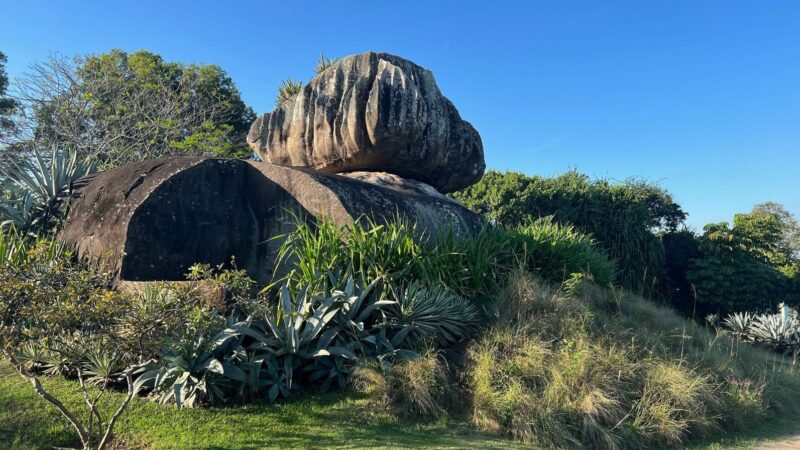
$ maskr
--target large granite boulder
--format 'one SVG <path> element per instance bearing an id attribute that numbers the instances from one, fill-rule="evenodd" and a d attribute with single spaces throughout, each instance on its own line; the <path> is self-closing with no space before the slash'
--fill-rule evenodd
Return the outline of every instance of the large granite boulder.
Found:
<path id="1" fill-rule="evenodd" d="M 299 93 L 276 108 L 273 112 L 262 115 L 253 123 L 247 141 L 263 161 L 283 166 L 311 168 L 321 172 L 336 173 L 355 171 L 371 171 L 386 172 L 426 183 L 445 193 L 465 188 L 481 180 L 485 167 L 481 138 L 472 125 L 462 119 L 453 104 L 441 94 L 431 72 L 405 59 L 390 54 L 369 52 L 344 58 L 314 77 Z"/>
<path id="2" fill-rule="evenodd" d="M 459 233 L 473 233 L 482 226 L 481 218 L 451 200 L 419 190 L 396 189 L 388 182 L 382 186 L 352 178 L 250 161 L 195 157 L 176 157 L 134 163 L 84 178 L 77 188 L 62 236 L 76 247 L 79 256 L 100 261 L 122 281 L 181 280 L 193 263 L 225 264 L 235 257 L 236 265 L 261 282 L 269 281 L 273 272 L 276 252 L 280 242 L 271 238 L 294 230 L 297 218 L 311 221 L 324 215 L 340 224 L 349 224 L 361 217 L 369 217 L 379 222 L 397 215 L 415 223 L 421 232 L 433 237 L 442 226 L 451 226 Z"/>

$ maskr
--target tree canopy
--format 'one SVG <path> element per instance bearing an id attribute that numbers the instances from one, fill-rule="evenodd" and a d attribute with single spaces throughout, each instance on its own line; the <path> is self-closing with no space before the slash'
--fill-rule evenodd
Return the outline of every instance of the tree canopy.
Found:
<path id="1" fill-rule="evenodd" d="M 779 303 L 798 304 L 790 289 L 791 280 L 781 268 L 785 264 L 789 263 L 780 245 L 780 227 L 776 217 L 753 213 L 735 215 L 732 227 L 726 222 L 707 225 L 698 241 L 702 257 L 694 259 L 689 266 L 687 277 L 695 288 L 698 302 L 707 310 L 722 313 L 745 311 L 756 311 L 761 312 L 777 307 Z"/>
<path id="2" fill-rule="evenodd" d="M 74 58 L 52 57 L 46 62 L 32 65 L 28 73 L 19 80 L 16 93 L 24 109 L 24 124 L 28 132 L 20 141 L 40 147 L 56 147 L 76 151 L 80 156 L 94 158 L 107 167 L 149 158 L 185 154 L 204 154 L 231 157 L 245 157 L 252 154 L 245 142 L 246 133 L 255 116 L 252 110 L 244 104 L 234 83 L 219 66 L 167 62 L 159 55 L 141 50 L 130 54 L 120 50 L 113 50 L 107 53 Z"/>
<path id="3" fill-rule="evenodd" d="M 761 204 L 755 205 L 751 213 L 760 216 L 768 215 L 774 217 L 779 225 L 780 231 L 780 240 L 779 245 L 794 256 L 794 258 L 800 259 L 800 226 L 792 213 L 785 209 L 783 205 L 773 202 L 766 202 Z"/>

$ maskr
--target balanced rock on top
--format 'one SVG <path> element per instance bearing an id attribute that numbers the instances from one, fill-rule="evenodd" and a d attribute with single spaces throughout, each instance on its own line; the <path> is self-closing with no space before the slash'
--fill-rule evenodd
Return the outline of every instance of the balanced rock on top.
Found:
<path id="1" fill-rule="evenodd" d="M 445 193 L 455 191 L 474 184 L 482 177 L 485 167 L 481 138 L 472 125 L 462 119 L 453 104 L 441 94 L 431 72 L 405 59 L 390 54 L 369 52 L 344 58 L 317 75 L 300 92 L 280 105 L 273 112 L 262 115 L 253 123 L 247 141 L 263 161 L 284 166 L 311 168 L 320 172 L 335 173 L 358 171 L 386 172 L 428 184 Z"/>

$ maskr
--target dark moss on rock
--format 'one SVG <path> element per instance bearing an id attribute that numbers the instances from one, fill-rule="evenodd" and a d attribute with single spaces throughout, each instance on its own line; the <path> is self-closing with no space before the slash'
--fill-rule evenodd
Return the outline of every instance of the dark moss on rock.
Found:
<path id="1" fill-rule="evenodd" d="M 178 157 L 134 163 L 82 179 L 76 191 L 62 237 L 75 246 L 80 257 L 100 261 L 122 281 L 181 280 L 193 263 L 226 264 L 234 258 L 237 266 L 261 282 L 269 281 L 274 269 L 275 255 L 280 242 L 271 238 L 293 231 L 297 218 L 311 221 L 324 216 L 344 226 L 361 217 L 382 221 L 399 217 L 417 225 L 420 235 L 433 236 L 443 227 L 453 227 L 458 233 L 473 233 L 483 225 L 480 218 L 451 200 L 419 192 L 402 191 L 342 176 L 314 172 L 259 162 L 196 157 Z"/>

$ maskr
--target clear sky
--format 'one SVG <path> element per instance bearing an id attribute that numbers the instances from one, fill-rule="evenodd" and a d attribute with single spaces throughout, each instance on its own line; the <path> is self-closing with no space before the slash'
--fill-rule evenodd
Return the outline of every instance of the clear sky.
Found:
<path id="1" fill-rule="evenodd" d="M 287 77 L 308 80 L 318 55 L 341 56 L 371 50 L 395 53 L 432 70 L 442 91 L 482 135 L 488 167 L 550 176 L 574 168 L 591 175 L 616 179 L 638 176 L 657 181 L 670 190 L 690 215 L 688 223 L 699 229 L 706 223 L 729 220 L 734 213 L 748 211 L 756 203 L 776 200 L 800 216 L 800 1 L 588 1 L 453 2 L 439 1 L 243 1 L 239 2 L 115 1 L 79 2 L 23 0 L 0 0 L 0 50 L 7 54 L 11 78 L 25 72 L 27 65 L 57 52 L 68 55 L 104 52 L 112 48 L 151 50 L 170 60 L 220 64 L 235 81 L 245 100 L 258 113 L 271 110 L 279 82 Z"/>

